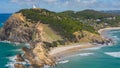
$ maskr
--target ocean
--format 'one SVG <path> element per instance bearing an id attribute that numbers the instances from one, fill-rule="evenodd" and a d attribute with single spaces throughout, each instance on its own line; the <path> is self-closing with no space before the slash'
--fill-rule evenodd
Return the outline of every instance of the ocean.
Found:
<path id="1" fill-rule="evenodd" d="M 110 31 L 109 31 L 105 33 L 106 37 L 112 38 L 115 42 L 116 43 L 110 46 L 102 46 L 90 48 L 85 49 L 76 51 L 75 53 L 69 56 L 65 57 L 62 61 L 58 62 L 57 66 L 53 68 L 120 68 L 120 30 L 112 30 Z M 0 68 L 14 68 L 13 66 L 15 62 L 15 55 L 21 53 L 22 53 L 21 48 L 22 47 L 26 45 L 22 44 L 15 44 L 8 41 L 3 41 L 5 42 L 0 42 Z M 9 17 L 12 14 L 0 14 L 0 27 L 2 27 L 4 23 Z"/>
<path id="2" fill-rule="evenodd" d="M 111 30 L 106 32 L 105 33 L 105 37 L 108 37 L 114 40 L 114 44 L 113 44 L 109 46 L 102 46 L 90 48 L 82 49 L 84 50 L 79 50 L 74 54 L 73 54 L 70 56 L 65 57 L 62 61 L 58 62 L 57 66 L 54 68 L 120 68 L 120 30 Z"/>
<path id="3" fill-rule="evenodd" d="M 0 41 L 0 68 L 14 68 L 13 65 L 14 67 L 15 59 L 15 55 L 18 54 L 22 53 L 21 49 L 20 48 L 26 45 L 22 44 L 14 43 L 12 43 L 8 41 Z M 6 21 L 11 15 L 12 14 L 0 14 L 0 27 L 2 27 Z"/>

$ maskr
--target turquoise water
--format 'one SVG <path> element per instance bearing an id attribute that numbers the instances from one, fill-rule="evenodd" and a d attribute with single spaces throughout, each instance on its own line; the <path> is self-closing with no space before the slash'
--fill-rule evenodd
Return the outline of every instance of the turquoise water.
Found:
<path id="1" fill-rule="evenodd" d="M 12 68 L 13 64 L 14 62 L 15 64 L 14 58 L 15 60 L 15 55 L 20 53 L 21 52 L 20 48 L 23 46 L 16 45 L 11 43 L 4 42 L 0 42 L 0 68 Z"/>
<path id="2" fill-rule="evenodd" d="M 77 51 L 77 53 L 67 57 L 63 60 L 59 62 L 57 66 L 54 68 L 120 68 L 120 30 L 113 30 L 106 33 L 106 35 L 107 37 L 112 38 L 115 42 L 116 43 L 112 46 L 103 46 L 90 48 L 80 51 L 82 50 Z"/>
<path id="3" fill-rule="evenodd" d="M 24 46 L 25 45 L 20 44 L 18 45 L 11 43 L 7 41 L 3 41 L 5 42 L 0 42 L 0 68 L 12 68 L 13 64 L 14 62 L 15 64 L 15 60 L 13 59 L 15 59 L 15 55 L 21 53 L 21 52 L 20 48 Z M 0 27 L 2 27 L 3 26 L 5 21 L 8 19 L 11 14 L 0 14 Z"/>

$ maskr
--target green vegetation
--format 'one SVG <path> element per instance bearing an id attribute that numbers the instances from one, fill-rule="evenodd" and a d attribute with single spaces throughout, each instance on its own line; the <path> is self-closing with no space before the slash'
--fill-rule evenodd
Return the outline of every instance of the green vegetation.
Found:
<path id="1" fill-rule="evenodd" d="M 68 38 L 70 40 L 74 38 L 75 36 L 73 34 L 74 32 L 79 31 L 82 33 L 82 31 L 87 31 L 92 33 L 96 33 L 97 35 L 97 30 L 101 28 L 115 26 L 119 26 L 120 17 L 119 15 L 111 14 L 103 13 L 98 11 L 90 10 L 86 10 L 77 12 L 71 11 L 71 10 L 58 13 L 46 10 L 47 9 L 24 9 L 20 11 L 18 12 L 20 12 L 26 17 L 28 21 L 35 23 L 37 23 L 39 21 L 44 24 L 49 24 L 50 27 L 57 32 L 60 32 L 57 34 L 59 34 L 64 38 Z"/>
<path id="2" fill-rule="evenodd" d="M 57 13 L 53 12 L 43 9 L 24 9 L 20 11 L 18 12 L 20 12 L 30 21 L 34 23 L 38 22 L 39 21 L 43 23 L 44 24 L 49 24 L 51 28 L 52 27 L 55 31 L 60 32 L 58 33 L 64 37 L 64 38 L 68 38 L 69 40 L 73 38 L 74 38 L 74 37 L 73 33 L 77 31 L 81 31 L 84 30 L 94 33 L 96 33 L 94 28 L 88 25 L 86 25 L 76 20 L 74 20 L 74 19 L 69 17 L 69 16 L 61 14 L 62 13 Z"/>

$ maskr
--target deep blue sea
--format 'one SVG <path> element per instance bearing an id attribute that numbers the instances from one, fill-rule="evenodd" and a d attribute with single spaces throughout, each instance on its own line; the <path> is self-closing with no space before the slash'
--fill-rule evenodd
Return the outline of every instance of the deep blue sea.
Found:
<path id="1" fill-rule="evenodd" d="M 109 31 L 105 33 L 106 37 L 112 38 L 115 42 L 115 44 L 110 46 L 101 46 L 97 47 L 89 48 L 83 50 L 79 50 L 70 56 L 66 56 L 68 57 L 64 58 L 64 60 L 59 62 L 57 66 L 54 68 L 120 68 L 120 30 L 113 30 Z M 21 53 L 21 52 L 20 48 L 24 46 L 24 44 L 20 44 L 18 45 L 17 43 L 17 45 L 13 43 L 6 41 L 2 42 L 0 42 L 0 68 L 14 68 L 12 67 L 15 62 L 15 55 Z M 9 17 L 12 14 L 0 14 L 0 27 L 2 27 L 4 23 Z"/>

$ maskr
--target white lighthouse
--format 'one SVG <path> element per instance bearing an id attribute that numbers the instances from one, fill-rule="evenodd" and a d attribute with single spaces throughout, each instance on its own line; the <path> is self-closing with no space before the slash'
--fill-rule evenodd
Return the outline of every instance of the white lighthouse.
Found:
<path id="1" fill-rule="evenodd" d="M 36 7 L 35 3 L 34 5 L 33 3 L 33 9 L 37 8 Z"/>

